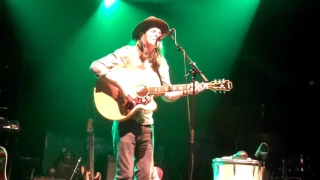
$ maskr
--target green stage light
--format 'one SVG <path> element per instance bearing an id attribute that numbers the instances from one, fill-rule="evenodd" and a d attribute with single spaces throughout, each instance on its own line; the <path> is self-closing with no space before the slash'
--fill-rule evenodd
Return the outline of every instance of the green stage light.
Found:
<path id="1" fill-rule="evenodd" d="M 104 6 L 107 8 L 111 7 L 114 3 L 115 5 L 116 0 L 104 0 Z"/>

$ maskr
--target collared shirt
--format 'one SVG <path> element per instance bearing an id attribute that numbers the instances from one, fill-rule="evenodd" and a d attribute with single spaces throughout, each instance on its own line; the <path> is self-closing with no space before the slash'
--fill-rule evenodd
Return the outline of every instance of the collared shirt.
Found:
<path id="1" fill-rule="evenodd" d="M 111 71 L 114 66 L 130 69 L 137 74 L 133 73 L 132 77 L 128 77 L 128 81 L 134 80 L 138 83 L 141 82 L 147 83 L 148 86 L 156 87 L 161 86 L 160 80 L 164 85 L 171 85 L 169 74 L 169 67 L 165 58 L 162 58 L 160 63 L 159 72 L 161 78 L 161 81 L 159 77 L 156 71 L 154 71 L 152 67 L 152 63 L 147 60 L 143 61 L 140 58 L 139 53 L 136 46 L 127 45 L 120 48 L 100 59 L 93 61 L 90 68 L 97 76 L 101 76 L 106 74 Z M 154 123 L 153 116 L 153 111 L 145 110 L 141 110 L 136 113 L 132 118 L 134 120 L 138 123 L 142 125 L 149 125 Z M 162 97 L 162 99 L 168 102 L 172 102 L 171 98 L 165 94 Z"/>

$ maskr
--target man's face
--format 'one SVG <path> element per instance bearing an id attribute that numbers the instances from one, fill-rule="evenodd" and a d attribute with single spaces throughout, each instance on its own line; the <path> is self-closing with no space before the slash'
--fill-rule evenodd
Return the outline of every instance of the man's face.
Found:
<path id="1" fill-rule="evenodd" d="M 152 27 L 154 28 L 150 28 L 147 32 L 146 30 L 145 36 L 146 40 L 145 38 L 147 44 L 150 45 L 156 46 L 156 42 L 157 36 L 158 38 L 161 34 L 162 33 L 160 29 L 155 27 Z"/>

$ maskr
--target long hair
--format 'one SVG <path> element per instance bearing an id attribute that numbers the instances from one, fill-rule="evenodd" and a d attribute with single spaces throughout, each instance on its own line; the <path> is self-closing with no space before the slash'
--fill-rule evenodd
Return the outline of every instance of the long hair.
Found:
<path id="1" fill-rule="evenodd" d="M 164 48 L 163 43 L 161 40 L 159 43 L 157 47 L 156 46 L 156 51 L 154 55 L 155 56 L 151 56 L 151 54 L 146 47 L 146 43 L 144 40 L 144 38 L 140 38 L 139 40 L 132 40 L 130 43 L 130 45 L 135 45 L 140 53 L 141 54 L 140 57 L 141 60 L 154 60 L 153 67 L 154 68 L 158 68 L 161 64 L 161 60 L 164 56 Z"/>

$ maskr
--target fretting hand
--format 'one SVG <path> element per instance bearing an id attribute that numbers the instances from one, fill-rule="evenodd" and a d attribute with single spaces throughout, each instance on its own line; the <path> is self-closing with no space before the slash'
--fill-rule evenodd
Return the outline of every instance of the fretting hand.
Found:
<path id="1" fill-rule="evenodd" d="M 195 85 L 194 94 L 196 95 L 203 91 L 205 88 L 204 89 L 203 84 L 198 83 L 198 81 L 195 81 Z M 190 83 L 188 86 L 188 90 L 184 90 L 182 94 L 182 96 L 191 95 L 193 95 L 193 83 Z"/>

